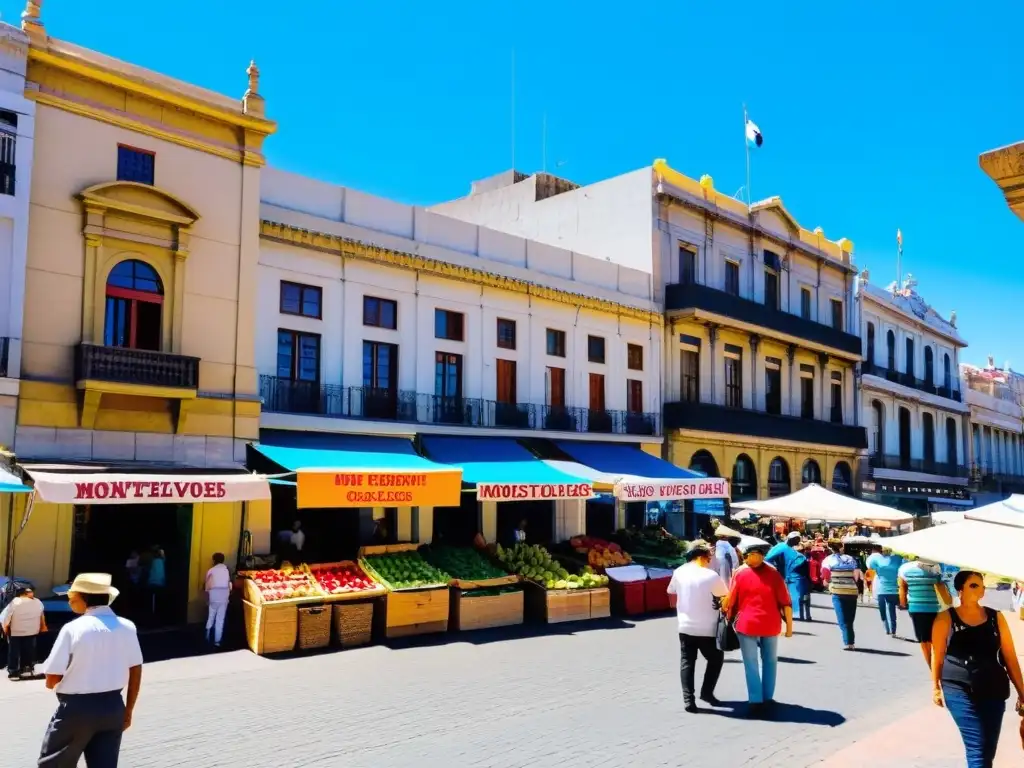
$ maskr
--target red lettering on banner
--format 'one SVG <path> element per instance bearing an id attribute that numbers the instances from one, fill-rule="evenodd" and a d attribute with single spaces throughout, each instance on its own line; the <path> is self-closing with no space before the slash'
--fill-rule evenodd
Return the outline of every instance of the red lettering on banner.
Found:
<path id="1" fill-rule="evenodd" d="M 92 483 L 76 483 L 75 499 L 89 499 L 93 498 L 94 487 Z"/>
<path id="2" fill-rule="evenodd" d="M 185 482 L 174 482 L 174 488 L 175 496 L 179 498 L 183 498 L 187 495 L 189 483 Z"/>
<path id="3" fill-rule="evenodd" d="M 227 493 L 226 487 L 226 483 L 222 481 L 215 483 L 215 494 L 217 498 L 222 498 L 226 497 Z"/>

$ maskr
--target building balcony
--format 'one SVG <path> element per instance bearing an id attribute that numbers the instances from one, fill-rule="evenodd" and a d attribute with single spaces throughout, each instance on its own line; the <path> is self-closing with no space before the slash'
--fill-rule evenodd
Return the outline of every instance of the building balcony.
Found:
<path id="1" fill-rule="evenodd" d="M 529 430 L 646 436 L 661 435 L 658 414 L 500 402 L 476 398 L 452 397 L 401 390 L 363 387 L 347 387 L 291 380 L 267 375 L 260 375 L 260 391 L 264 412 L 325 416 L 333 418 L 378 420 L 415 424 L 471 428 Z"/>
<path id="2" fill-rule="evenodd" d="M 912 375 L 877 365 L 871 362 L 863 362 L 861 367 L 862 375 L 871 375 L 928 394 L 935 395 L 958 402 L 962 402 L 962 393 L 957 389 L 945 386 L 937 386 L 934 382 L 916 378 Z"/>
<path id="3" fill-rule="evenodd" d="M 895 470 L 948 477 L 963 478 L 968 478 L 968 471 L 967 467 L 955 463 L 941 462 L 931 459 L 915 459 L 897 455 L 876 454 L 869 457 L 869 466 L 873 469 Z"/>
<path id="4" fill-rule="evenodd" d="M 867 437 L 864 428 L 839 423 L 772 414 L 764 412 L 697 402 L 669 402 L 664 405 L 664 425 L 666 429 L 689 429 L 808 443 L 838 446 L 853 449 L 863 449 L 867 447 Z"/>
<path id="5" fill-rule="evenodd" d="M 736 296 L 721 290 L 694 283 L 666 284 L 666 310 L 670 312 L 692 310 L 726 321 L 731 319 L 749 326 L 754 326 L 796 341 L 802 340 L 859 358 L 861 353 L 861 342 L 859 336 L 780 310 L 773 309 L 763 304 Z"/>

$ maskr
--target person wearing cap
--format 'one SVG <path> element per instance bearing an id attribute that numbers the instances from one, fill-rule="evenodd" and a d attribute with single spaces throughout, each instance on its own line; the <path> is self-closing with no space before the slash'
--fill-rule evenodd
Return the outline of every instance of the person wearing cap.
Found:
<path id="1" fill-rule="evenodd" d="M 797 531 L 791 531 L 785 540 L 773 546 L 765 557 L 765 561 L 779 572 L 785 582 L 790 593 L 792 605 L 798 608 L 798 620 L 811 622 L 810 603 L 809 563 L 806 555 L 797 548 L 801 541 L 801 534 Z"/>
<path id="2" fill-rule="evenodd" d="M 785 637 L 792 637 L 792 606 L 790 594 L 779 572 L 765 562 L 764 557 L 769 548 L 765 542 L 750 542 L 742 546 L 744 564 L 735 573 L 726 606 L 729 617 L 734 620 L 744 666 L 751 715 L 757 716 L 774 703 L 778 654 L 778 637 L 782 630 L 782 621 L 785 620 Z"/>
<path id="3" fill-rule="evenodd" d="M 731 581 L 732 574 L 740 565 L 740 558 L 737 551 L 737 547 L 741 539 L 735 532 L 720 524 L 715 531 L 716 541 L 711 566 L 728 586 Z"/>
<path id="4" fill-rule="evenodd" d="M 34 596 L 33 588 L 29 586 L 19 586 L 16 591 L 14 599 L 0 613 L 0 628 L 7 638 L 8 648 L 7 670 L 9 680 L 22 679 L 33 676 L 36 657 L 36 642 L 39 635 L 47 631 L 43 603 Z"/>
<path id="5" fill-rule="evenodd" d="M 720 703 L 713 694 L 724 663 L 724 653 L 718 648 L 716 639 L 720 601 L 729 593 L 726 583 L 711 566 L 712 548 L 706 541 L 696 540 L 689 545 L 686 554 L 686 563 L 675 570 L 667 589 L 668 593 L 675 595 L 681 655 L 680 660 L 680 672 L 685 710 L 691 713 L 698 712 L 695 697 L 695 672 L 698 653 L 703 656 L 707 664 L 700 695 L 701 700 L 715 706 Z"/>
<path id="6" fill-rule="evenodd" d="M 88 768 L 117 768 L 122 732 L 130 727 L 141 683 L 143 661 L 135 626 L 132 622 L 116 616 L 109 606 L 118 594 L 109 574 L 87 573 L 77 575 L 69 589 L 68 599 L 72 612 L 81 615 L 61 628 L 50 654 L 42 668 L 48 689 L 55 690 L 59 704 L 45 733 L 37 765 L 43 768 L 74 768 L 83 754 Z"/>

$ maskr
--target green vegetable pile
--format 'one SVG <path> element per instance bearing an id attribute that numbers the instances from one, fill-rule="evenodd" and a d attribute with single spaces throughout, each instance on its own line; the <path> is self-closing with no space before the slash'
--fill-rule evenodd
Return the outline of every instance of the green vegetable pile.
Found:
<path id="1" fill-rule="evenodd" d="M 667 558 L 676 558 L 684 556 L 688 546 L 687 542 L 669 534 L 663 527 L 656 525 L 640 528 L 622 529 L 616 533 L 615 539 L 623 548 L 632 553 Z"/>
<path id="2" fill-rule="evenodd" d="M 425 551 L 425 556 L 430 563 L 455 578 L 470 581 L 478 581 L 509 576 L 507 572 L 495 566 L 476 550 L 471 548 L 452 547 L 442 546 Z"/>
<path id="3" fill-rule="evenodd" d="M 366 556 L 365 560 L 368 566 L 372 569 L 392 588 L 399 589 L 447 585 L 451 578 L 447 573 L 427 563 L 419 553 L 415 551 Z"/>
<path id="4" fill-rule="evenodd" d="M 496 551 L 500 562 L 511 571 L 540 584 L 549 589 L 582 589 L 606 586 L 608 582 L 608 576 L 595 574 L 588 565 L 580 574 L 572 574 L 543 547 L 518 543 L 508 550 L 498 546 Z"/>

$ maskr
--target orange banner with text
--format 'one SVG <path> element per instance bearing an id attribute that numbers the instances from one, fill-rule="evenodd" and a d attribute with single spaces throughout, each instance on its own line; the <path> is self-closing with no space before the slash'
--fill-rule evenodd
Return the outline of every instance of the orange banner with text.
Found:
<path id="1" fill-rule="evenodd" d="M 339 508 L 437 506 L 459 506 L 462 481 L 462 470 L 446 470 L 419 472 L 376 470 L 358 470 L 297 473 L 297 508 Z"/>

